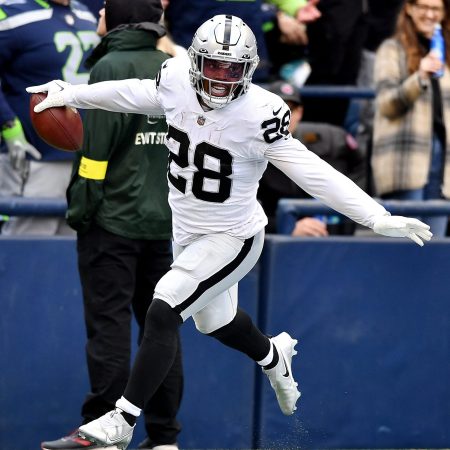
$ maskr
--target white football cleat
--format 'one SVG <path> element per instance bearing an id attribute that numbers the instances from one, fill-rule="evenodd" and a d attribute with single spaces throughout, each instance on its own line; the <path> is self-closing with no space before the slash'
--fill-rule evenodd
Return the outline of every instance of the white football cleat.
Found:
<path id="1" fill-rule="evenodd" d="M 298 353 L 294 348 L 298 341 L 291 338 L 288 333 L 284 332 L 270 339 L 278 351 L 279 360 L 276 366 L 266 371 L 263 367 L 263 371 L 268 377 L 271 385 L 275 392 L 280 407 L 284 415 L 292 415 L 296 409 L 296 403 L 301 394 L 297 388 L 298 385 L 295 381 L 292 374 L 291 365 L 292 357 Z"/>
<path id="2" fill-rule="evenodd" d="M 132 438 L 134 427 L 128 424 L 122 415 L 120 409 L 115 409 L 97 419 L 79 427 L 78 433 L 81 438 L 90 440 L 100 445 L 110 448 L 116 448 L 119 450 L 125 450 L 128 446 Z"/>

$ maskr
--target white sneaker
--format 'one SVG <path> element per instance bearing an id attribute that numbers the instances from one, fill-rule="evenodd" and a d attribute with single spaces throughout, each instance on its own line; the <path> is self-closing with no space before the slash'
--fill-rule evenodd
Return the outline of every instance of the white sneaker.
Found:
<path id="1" fill-rule="evenodd" d="M 278 402 L 283 414 L 290 415 L 297 409 L 295 405 L 301 394 L 297 388 L 298 385 L 295 381 L 292 374 L 291 365 L 292 357 L 298 353 L 293 349 L 298 341 L 291 338 L 288 333 L 284 332 L 270 339 L 278 351 L 279 360 L 276 366 L 267 370 L 263 369 L 263 372 L 268 376 L 270 383 L 276 394 Z"/>
<path id="2" fill-rule="evenodd" d="M 120 450 L 125 450 L 128 446 L 132 438 L 134 427 L 129 425 L 124 418 L 118 408 L 113 411 L 109 412 L 97 419 L 79 427 L 79 436 L 85 439 L 93 440 L 98 444 L 106 446 L 110 448 L 116 448 Z"/>

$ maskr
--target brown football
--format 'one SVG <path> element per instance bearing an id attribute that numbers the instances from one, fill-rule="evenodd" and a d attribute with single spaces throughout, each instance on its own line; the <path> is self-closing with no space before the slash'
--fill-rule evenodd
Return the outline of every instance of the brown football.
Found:
<path id="1" fill-rule="evenodd" d="M 81 148 L 83 140 L 83 126 L 81 116 L 75 108 L 67 107 L 57 107 L 49 108 L 39 113 L 34 112 L 34 107 L 45 99 L 47 95 L 46 93 L 33 93 L 30 98 L 30 115 L 33 126 L 38 135 L 48 144 L 61 150 L 70 151 L 75 151 Z"/>

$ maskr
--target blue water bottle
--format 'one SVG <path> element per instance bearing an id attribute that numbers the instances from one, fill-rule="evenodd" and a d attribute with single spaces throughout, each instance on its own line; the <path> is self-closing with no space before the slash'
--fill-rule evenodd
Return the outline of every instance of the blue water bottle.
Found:
<path id="1" fill-rule="evenodd" d="M 444 39 L 442 33 L 442 29 L 440 24 L 436 24 L 434 30 L 430 45 L 430 51 L 433 51 L 439 58 L 441 62 L 445 65 L 445 44 Z M 434 78 L 438 78 L 442 77 L 444 72 L 444 67 L 442 69 L 434 73 L 433 76 Z"/>

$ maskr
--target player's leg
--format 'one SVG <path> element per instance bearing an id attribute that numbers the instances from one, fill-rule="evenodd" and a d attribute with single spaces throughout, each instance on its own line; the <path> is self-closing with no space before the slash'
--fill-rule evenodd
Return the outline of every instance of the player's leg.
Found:
<path id="1" fill-rule="evenodd" d="M 238 285 L 236 284 L 226 291 L 215 297 L 212 301 L 193 316 L 197 330 L 204 334 L 211 336 L 217 339 L 225 345 L 246 354 L 255 361 L 262 361 L 269 353 L 271 345 L 269 338 L 260 331 L 253 323 L 251 319 L 246 312 L 237 307 L 238 301 Z"/>
<path id="2" fill-rule="evenodd" d="M 244 241 L 225 235 L 203 236 L 188 246 L 179 254 L 181 249 L 174 247 L 175 260 L 170 271 L 160 280 L 155 290 L 155 297 L 147 313 L 144 336 L 138 351 L 124 395 L 115 403 L 119 409 L 79 428 L 81 435 L 100 443 L 125 448 L 131 439 L 135 422 L 145 404 L 154 394 L 166 376 L 175 359 L 177 348 L 177 338 L 178 330 L 184 319 L 197 312 L 216 296 L 234 285 L 254 266 L 262 250 L 264 233 L 260 232 L 257 236 Z"/>
<path id="3" fill-rule="evenodd" d="M 255 326 L 246 312 L 237 307 L 237 284 L 225 292 L 219 295 L 200 311 L 193 316 L 197 329 L 201 332 L 218 339 L 221 343 L 246 354 L 261 366 L 264 372 L 268 377 L 272 387 L 275 391 L 280 408 L 284 414 L 289 415 L 295 411 L 295 405 L 300 395 L 295 381 L 292 374 L 291 365 L 292 357 L 297 353 L 294 349 L 297 342 L 284 332 L 270 339 Z"/>
<path id="4" fill-rule="evenodd" d="M 204 236 L 183 249 L 174 244 L 174 261 L 169 272 L 157 283 L 152 304 L 147 314 L 144 336 L 124 396 L 129 401 L 141 409 L 143 402 L 142 397 L 147 398 L 153 396 L 152 387 L 168 368 L 168 361 L 172 362 L 176 351 L 174 334 L 183 320 L 200 311 L 219 295 L 235 285 L 254 265 L 258 259 L 262 249 L 264 235 L 262 231 L 256 236 L 245 241 L 240 240 L 227 235 L 217 235 Z M 157 368 L 152 367 L 150 361 L 158 361 Z M 233 305 L 231 317 L 236 313 Z"/>
<path id="5" fill-rule="evenodd" d="M 300 395 L 293 377 L 291 369 L 291 361 L 296 352 L 294 348 L 297 341 L 291 338 L 287 333 L 283 333 L 270 339 L 261 332 L 254 324 L 246 312 L 237 308 L 237 300 L 238 296 L 237 281 L 243 278 L 248 271 L 253 267 L 254 263 L 246 264 L 245 259 L 228 275 L 224 277 L 225 268 L 231 266 L 230 258 L 226 256 L 227 251 L 220 248 L 225 244 L 230 245 L 229 241 L 230 237 L 225 237 L 223 241 L 221 236 L 213 236 L 214 242 L 208 243 L 207 252 L 203 252 L 198 249 L 193 253 L 191 247 L 177 258 L 176 263 L 190 269 L 189 275 L 199 280 L 203 279 L 194 290 L 190 279 L 185 279 L 184 294 L 172 295 L 172 298 L 181 298 L 189 293 L 190 302 L 186 300 L 179 304 L 182 314 L 191 309 L 197 329 L 218 339 L 221 343 L 246 354 L 264 368 L 264 373 L 268 376 L 272 386 L 276 393 L 280 407 L 284 414 L 289 415 L 293 413 L 296 402 Z M 215 270 L 208 274 L 209 267 L 222 267 L 222 287 L 232 281 L 236 280 L 236 284 L 231 285 L 227 290 L 217 290 L 217 284 L 212 286 L 211 280 L 219 281 Z M 254 255 L 258 255 L 257 259 L 262 248 L 265 233 L 261 232 L 254 237 L 253 250 L 258 249 Z M 166 295 L 172 289 L 168 284 L 165 289 Z M 215 263 L 215 259 L 222 260 L 222 263 Z M 201 263 L 202 255 L 206 263 Z M 157 290 L 162 288 L 159 283 Z M 200 288 L 203 284 L 204 292 Z M 214 298 L 210 297 L 215 294 Z"/>
<path id="6" fill-rule="evenodd" d="M 177 420 L 177 415 L 179 410 L 183 392 L 183 371 L 180 340 L 178 336 L 178 345 L 175 360 L 164 380 L 151 399 L 145 406 L 143 413 L 147 437 L 137 448 L 152 448 L 158 445 L 169 445 L 177 443 L 177 437 L 181 430 L 181 426 Z M 146 314 L 152 300 L 150 293 L 154 292 L 156 284 L 162 276 L 169 271 L 173 258 L 170 242 L 166 240 L 152 240 L 145 243 L 139 258 L 136 274 L 136 287 L 133 299 L 133 309 L 139 328 L 139 344 L 142 340 L 145 324 Z M 124 392 L 122 388 L 120 395 Z"/>
<path id="7" fill-rule="evenodd" d="M 126 449 L 132 438 L 135 423 L 143 408 L 155 393 L 166 377 L 175 360 L 178 349 L 178 331 L 182 321 L 181 316 L 162 300 L 154 299 L 147 313 L 144 336 L 138 350 L 124 394 L 116 403 L 116 409 L 93 421 L 80 427 L 79 432 L 80 437 L 101 446 L 115 446 L 119 449 Z"/>

